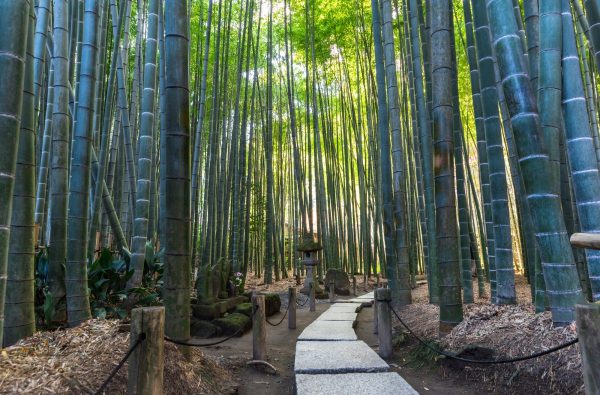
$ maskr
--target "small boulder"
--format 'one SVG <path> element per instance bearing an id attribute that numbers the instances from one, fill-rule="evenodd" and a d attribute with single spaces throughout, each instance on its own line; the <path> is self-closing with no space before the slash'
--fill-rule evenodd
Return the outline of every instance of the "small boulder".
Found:
<path id="1" fill-rule="evenodd" d="M 203 338 L 207 338 L 219 336 L 222 332 L 221 328 L 215 325 L 208 321 L 203 320 L 199 320 L 193 317 L 192 317 L 191 321 L 190 330 L 190 334 L 195 337 Z"/>
<path id="2" fill-rule="evenodd" d="M 339 269 L 327 269 L 327 273 L 325 279 L 325 286 L 328 291 L 331 284 L 329 283 L 334 282 L 335 293 L 339 295 L 349 295 L 350 293 L 351 284 L 348 275 L 343 271 Z"/>
<path id="3" fill-rule="evenodd" d="M 251 320 L 248 316 L 240 313 L 232 313 L 222 318 L 216 319 L 211 323 L 221 328 L 223 335 L 232 335 L 239 331 L 238 337 L 240 336 L 249 329 L 252 327 Z"/>
<path id="4" fill-rule="evenodd" d="M 266 293 L 268 294 L 264 294 L 265 298 L 265 308 L 267 317 L 269 317 L 279 312 L 281 307 L 281 300 L 279 295 L 275 293 Z"/>
<path id="5" fill-rule="evenodd" d="M 210 304 L 192 304 L 191 307 L 193 316 L 199 320 L 212 320 L 220 317 L 222 313 L 215 302 Z"/>
<path id="6" fill-rule="evenodd" d="M 248 302 L 246 303 L 242 303 L 237 305 L 234 312 L 243 314 L 249 317 L 253 316 L 252 315 L 252 304 Z"/>
<path id="7" fill-rule="evenodd" d="M 465 346 L 462 350 L 454 355 L 461 358 L 480 361 L 487 361 L 495 359 L 494 350 L 487 347 L 474 344 L 470 344 Z M 458 370 L 463 370 L 467 364 L 467 363 L 459 360 L 455 360 L 450 358 L 446 358 L 443 360 L 445 365 L 453 369 Z"/>

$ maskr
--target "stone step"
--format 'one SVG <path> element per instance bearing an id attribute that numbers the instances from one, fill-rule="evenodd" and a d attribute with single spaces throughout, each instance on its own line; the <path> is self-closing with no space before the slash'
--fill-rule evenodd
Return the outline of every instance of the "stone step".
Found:
<path id="1" fill-rule="evenodd" d="M 346 321 L 355 322 L 357 318 L 358 313 L 344 312 L 339 312 L 328 310 L 318 317 L 315 321 Z"/>
<path id="2" fill-rule="evenodd" d="M 362 303 L 338 303 L 331 305 L 331 307 L 327 310 L 329 311 L 342 312 L 359 312 L 362 307 Z"/>
<path id="3" fill-rule="evenodd" d="M 344 304 L 359 303 L 364 307 L 370 307 L 373 305 L 374 301 L 375 300 L 353 298 L 355 299 L 341 300 L 336 300 L 335 304 L 336 303 Z"/>
<path id="4" fill-rule="evenodd" d="M 389 368 L 388 364 L 382 359 L 363 341 L 298 341 L 296 345 L 296 351 L 294 368 L 295 374 L 319 374 L 360 373 L 386 372 Z"/>
<path id="5" fill-rule="evenodd" d="M 354 321 L 337 321 L 315 320 L 312 324 L 305 328 L 298 338 L 298 341 L 342 341 L 357 340 L 357 336 L 353 328 L 354 324 Z"/>
<path id="6" fill-rule="evenodd" d="M 318 374 L 314 375 L 302 374 L 296 374 L 296 387 L 298 395 L 315 395 L 319 394 L 340 395 L 372 394 L 383 395 L 418 395 L 418 392 L 411 387 L 401 376 L 396 373 L 388 372 L 383 373 L 358 373 L 336 374 Z"/>

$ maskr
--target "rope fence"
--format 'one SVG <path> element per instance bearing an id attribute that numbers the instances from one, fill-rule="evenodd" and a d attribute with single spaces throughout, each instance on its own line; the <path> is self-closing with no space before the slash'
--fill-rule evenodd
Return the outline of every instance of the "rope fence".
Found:
<path id="1" fill-rule="evenodd" d="M 265 321 L 268 322 L 266 323 L 274 327 L 278 326 L 283 322 L 287 315 L 290 307 L 290 303 L 288 301 L 288 305 L 286 310 L 283 316 L 280 321 L 276 324 L 274 324 L 268 320 L 269 319 L 265 317 Z"/>
<path id="2" fill-rule="evenodd" d="M 95 395 L 99 395 L 103 393 L 110 382 L 115 376 L 123 366 L 137 348 L 144 341 L 146 337 L 144 333 L 142 333 L 134 344 L 135 345 L 131 346 L 125 355 L 111 372 L 105 380 L 100 387 L 95 393 Z"/>
<path id="3" fill-rule="evenodd" d="M 558 351 L 569 347 L 579 342 L 578 337 L 572 340 L 544 351 L 539 352 L 525 356 L 504 359 L 484 360 L 478 360 L 459 357 L 444 351 L 438 349 L 432 346 L 419 337 L 400 317 L 396 310 L 391 305 L 390 301 L 386 301 L 391 310 L 399 321 L 418 342 L 434 352 L 450 359 L 460 361 L 466 363 L 473 364 L 492 365 L 513 363 L 538 358 Z"/>

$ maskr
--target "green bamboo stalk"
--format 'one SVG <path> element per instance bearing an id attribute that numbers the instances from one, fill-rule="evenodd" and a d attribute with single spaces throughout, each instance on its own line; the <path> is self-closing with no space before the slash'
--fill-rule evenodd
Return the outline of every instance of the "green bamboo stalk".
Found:
<path id="1" fill-rule="evenodd" d="M 533 218 L 553 319 L 554 325 L 566 325 L 574 319 L 574 304 L 583 300 L 572 252 L 561 211 L 559 196 L 551 190 L 550 179 L 549 158 L 542 145 L 542 133 L 533 94 L 528 76 L 524 69 L 520 40 L 516 34 L 517 27 L 513 13 L 507 12 L 511 6 L 510 0 L 487 0 L 486 2 L 494 46 L 509 110 L 528 202 Z"/>
<path id="2" fill-rule="evenodd" d="M 28 30 L 25 31 L 27 44 L 25 66 L 25 75 L 22 100 L 21 119 L 15 175 L 15 183 L 12 198 L 13 203 L 10 230 L 10 241 L 8 255 L 8 271 L 7 275 L 5 304 L 4 309 L 0 308 L 0 312 L 4 310 L 5 315 L 4 323 L 0 318 L 0 326 L 3 325 L 3 345 L 8 346 L 25 337 L 32 335 L 35 329 L 34 283 L 35 239 L 34 213 L 35 199 L 35 159 L 36 155 L 35 142 L 36 133 L 35 128 L 34 65 L 34 40 L 35 16 L 33 3 L 29 3 L 29 21 L 24 20 Z M 0 290 L 4 287 L 0 284 Z"/>
<path id="3" fill-rule="evenodd" d="M 165 230 L 165 266 L 163 296 L 166 309 L 165 334 L 171 338 L 181 340 L 189 339 L 190 333 L 190 301 L 191 239 L 190 178 L 191 174 L 188 73 L 188 50 L 189 40 L 187 35 L 189 19 L 187 12 L 187 2 L 178 0 L 165 0 L 165 61 L 166 65 L 165 118 L 166 136 L 165 159 L 165 199 L 167 203 L 162 217 Z"/>
<path id="4" fill-rule="evenodd" d="M 66 321 L 63 300 L 66 293 L 64 281 L 67 250 L 67 226 L 68 190 L 70 153 L 69 149 L 71 136 L 70 130 L 71 122 L 71 117 L 69 113 L 69 64 L 68 47 L 69 43 L 68 16 L 68 5 L 66 0 L 54 0 L 54 42 L 53 63 L 55 84 L 54 89 L 52 158 L 50 192 L 52 203 L 50 207 L 51 235 L 49 248 L 48 275 L 49 291 L 55 302 L 58 310 L 56 316 L 58 321 Z"/>
<path id="5" fill-rule="evenodd" d="M 463 315 L 460 280 L 459 259 L 458 221 L 456 213 L 455 176 L 453 125 L 451 44 L 454 40 L 451 16 L 451 4 L 448 0 L 432 1 L 431 8 L 431 45 L 432 55 L 431 59 L 432 81 L 432 106 L 435 162 L 434 164 L 436 215 L 436 235 L 440 280 L 440 318 L 439 325 L 440 333 L 445 334 L 462 321 Z"/>
<path id="6" fill-rule="evenodd" d="M 136 287 L 141 285 L 143 275 L 148 227 L 148 219 L 150 208 L 151 173 L 153 169 L 152 152 L 155 141 L 153 137 L 155 128 L 154 117 L 156 82 L 156 68 L 158 21 L 158 0 L 150 0 L 148 8 L 148 19 L 143 78 L 144 82 L 144 90 L 142 95 L 140 135 L 139 139 L 138 178 L 137 182 L 136 207 L 133 235 L 131 268 L 135 271 L 128 283 L 128 287 Z"/>
<path id="7" fill-rule="evenodd" d="M 508 195 L 500 119 L 498 108 L 498 94 L 496 88 L 496 75 L 485 6 L 484 2 L 474 2 L 474 21 L 477 28 L 476 41 L 484 125 L 489 166 L 490 192 L 491 190 L 494 240 L 494 265 L 490 266 L 491 296 L 493 302 L 499 304 L 516 304 L 516 294 L 514 280 L 514 274 L 511 233 L 508 203 Z"/>
<path id="8" fill-rule="evenodd" d="M 91 317 L 87 287 L 87 274 L 88 206 L 90 183 L 91 154 L 93 134 L 92 129 L 94 116 L 93 112 L 95 95 L 97 67 L 98 28 L 99 24 L 99 3 L 95 0 L 85 0 L 83 42 L 81 49 L 81 72 L 79 78 L 79 95 L 77 101 L 76 123 L 74 133 L 69 202 L 67 240 L 69 246 L 67 254 L 65 277 L 67 296 L 67 308 L 69 326 L 76 326 Z"/>
<path id="9" fill-rule="evenodd" d="M 577 51 L 572 17 L 568 0 L 562 0 L 563 46 L 562 64 L 564 71 L 562 77 L 564 86 L 562 100 L 564 116 L 567 150 L 577 211 L 582 232 L 596 233 L 600 232 L 600 202 L 598 198 L 600 194 L 600 176 L 598 172 L 598 164 L 594 149 L 589 117 L 587 110 L 579 58 Z M 600 300 L 600 252 L 593 250 L 585 250 L 593 301 Z"/>

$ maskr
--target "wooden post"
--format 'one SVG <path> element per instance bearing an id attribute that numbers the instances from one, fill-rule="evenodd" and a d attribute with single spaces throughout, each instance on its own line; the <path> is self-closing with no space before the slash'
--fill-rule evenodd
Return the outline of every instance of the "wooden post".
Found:
<path id="1" fill-rule="evenodd" d="M 596 394 L 600 394 L 600 303 L 593 303 L 595 304 L 576 305 L 576 316 L 577 330 L 579 341 L 579 346 L 581 355 L 585 388 L 585 393 L 589 395 Z"/>
<path id="2" fill-rule="evenodd" d="M 265 299 L 264 295 L 253 295 L 252 299 L 253 311 L 253 360 L 259 360 L 266 361 L 267 357 L 266 346 L 266 322 Z"/>
<path id="3" fill-rule="evenodd" d="M 139 337 L 145 337 L 141 344 L 138 346 L 129 359 L 128 378 L 128 383 L 127 390 L 128 394 L 147 394 L 158 395 L 163 394 L 164 340 L 164 330 L 165 312 L 164 307 L 145 307 L 132 310 L 131 319 L 130 345 L 133 346 L 137 342 Z"/>
<path id="4" fill-rule="evenodd" d="M 288 328 L 291 329 L 295 329 L 296 327 L 296 308 L 297 310 L 296 301 L 296 288 L 294 287 L 289 287 L 288 290 L 288 301 L 289 305 L 288 318 Z"/>
<path id="5" fill-rule="evenodd" d="M 376 301 L 373 305 L 373 309 L 374 319 L 373 321 L 374 325 L 373 332 L 374 334 L 378 334 L 378 304 Z"/>
<path id="6" fill-rule="evenodd" d="M 381 280 L 380 273 L 377 273 L 376 278 L 376 288 L 380 288 L 381 287 L 381 283 L 380 278 Z"/>
<path id="7" fill-rule="evenodd" d="M 313 283 L 311 283 L 309 297 L 310 298 L 309 305 L 310 308 L 309 309 L 310 312 L 314 312 L 316 311 L 315 292 L 315 288 Z"/>
<path id="8" fill-rule="evenodd" d="M 353 275 L 352 279 L 353 293 L 354 296 L 357 296 L 357 283 L 356 276 Z"/>
<path id="9" fill-rule="evenodd" d="M 391 313 L 390 306 L 388 302 L 391 301 L 391 290 L 387 288 L 379 288 L 376 292 L 377 317 L 378 327 L 379 355 L 384 358 L 392 356 L 393 352 L 392 341 L 392 336 Z"/>
<path id="10" fill-rule="evenodd" d="M 329 285 L 329 299 L 330 303 L 334 303 L 335 301 L 335 282 L 331 281 Z"/>

